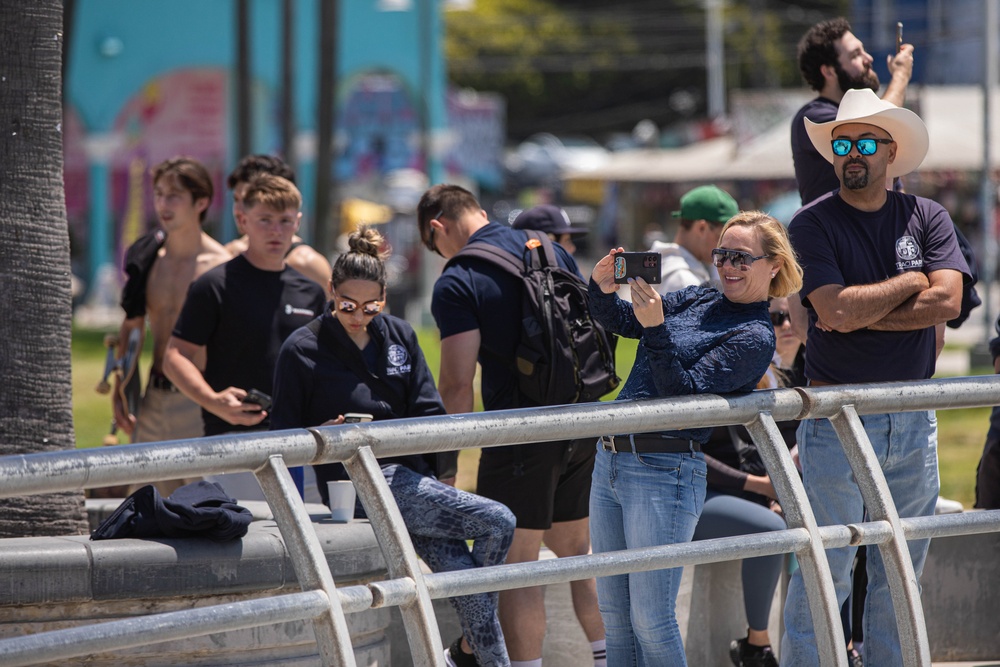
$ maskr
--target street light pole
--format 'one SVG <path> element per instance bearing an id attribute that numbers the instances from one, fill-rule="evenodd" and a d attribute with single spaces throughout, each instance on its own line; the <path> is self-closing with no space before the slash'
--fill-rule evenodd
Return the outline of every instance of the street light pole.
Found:
<path id="1" fill-rule="evenodd" d="M 724 0 L 705 0 L 706 18 L 706 66 L 708 78 L 707 85 L 707 98 L 708 114 L 711 119 L 716 119 L 724 116 L 726 107 L 725 96 L 723 18 Z"/>
<path id="2" fill-rule="evenodd" d="M 250 45 L 249 7 L 247 0 L 236 0 L 236 48 L 236 97 L 237 129 L 237 160 L 252 152 L 252 139 L 251 92 Z"/>
<path id="3" fill-rule="evenodd" d="M 294 152 L 295 119 L 294 100 L 294 80 L 295 72 L 294 57 L 294 21 L 295 13 L 294 0 L 282 0 L 281 37 L 281 61 L 282 71 L 281 94 L 281 148 L 286 162 L 295 169 L 296 159 Z"/>
<path id="4" fill-rule="evenodd" d="M 991 337 L 996 316 L 993 304 L 993 294 L 997 263 L 997 242 L 995 218 L 996 185 L 993 180 L 991 119 L 993 110 L 993 97 L 996 89 L 998 69 L 997 60 L 997 34 L 1000 11 L 997 0 L 984 0 L 984 55 L 983 98 L 983 146 L 981 190 L 981 220 L 982 254 L 981 283 L 983 290 L 984 312 L 986 338 Z"/>
<path id="5" fill-rule="evenodd" d="M 339 215 L 332 213 L 338 202 L 335 171 L 333 165 L 335 157 L 336 96 L 338 67 L 339 3 L 335 0 L 321 0 L 319 4 L 319 33 L 320 37 L 318 79 L 317 146 L 313 245 L 322 254 L 326 255 L 331 249 L 335 235 L 331 230 L 334 220 L 339 221 Z"/>

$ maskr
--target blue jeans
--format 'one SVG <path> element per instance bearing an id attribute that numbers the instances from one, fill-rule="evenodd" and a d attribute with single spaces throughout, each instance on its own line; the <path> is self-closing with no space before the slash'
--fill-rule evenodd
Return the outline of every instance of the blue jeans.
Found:
<path id="1" fill-rule="evenodd" d="M 691 540 L 703 505 L 706 491 L 706 465 L 702 454 L 666 453 L 651 454 L 613 453 L 599 448 L 596 456 L 590 503 L 590 524 L 593 553 L 687 542 Z M 597 578 L 599 606 L 606 632 L 608 665 L 617 666 L 686 666 L 684 647 L 675 616 L 675 604 L 683 568 L 675 568 Z"/>
<path id="2" fill-rule="evenodd" d="M 880 463 L 900 518 L 933 515 L 939 488 L 937 452 L 937 423 L 934 411 L 870 415 L 860 417 L 875 454 Z M 864 520 L 863 501 L 841 445 L 829 420 L 803 420 L 797 432 L 804 485 L 818 525 L 858 523 Z M 868 584 L 864 615 L 864 664 L 889 667 L 903 665 L 890 592 L 879 548 L 868 548 Z M 784 612 L 786 631 L 782 644 L 781 661 L 783 667 L 818 665 L 815 635 L 801 574 L 799 569 L 792 575 Z M 856 550 L 855 546 L 826 550 L 839 604 L 843 603 L 851 590 L 851 566 Z M 908 541 L 908 547 L 915 572 L 919 581 L 930 540 Z"/>
<path id="3" fill-rule="evenodd" d="M 431 477 L 419 474 L 402 465 L 390 464 L 381 468 L 401 513 L 416 552 L 433 572 L 462 570 L 502 564 L 510 547 L 515 527 L 515 517 L 505 505 L 442 483 Z M 507 667 L 510 663 L 497 614 L 498 592 L 460 596 L 450 600 L 459 617 L 464 636 L 472 648 L 478 664 L 485 667 Z M 467 545 L 466 540 L 473 540 L 472 549 Z"/>

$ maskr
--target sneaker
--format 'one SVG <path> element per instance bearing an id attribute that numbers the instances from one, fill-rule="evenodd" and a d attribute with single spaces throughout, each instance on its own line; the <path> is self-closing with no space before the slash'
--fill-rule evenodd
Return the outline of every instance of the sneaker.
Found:
<path id="1" fill-rule="evenodd" d="M 462 635 L 461 635 L 444 651 L 445 664 L 449 667 L 479 667 L 474 655 L 464 653 L 461 648 Z"/>
<path id="2" fill-rule="evenodd" d="M 730 645 L 730 657 L 733 663 L 734 667 L 778 667 L 778 663 L 770 646 L 760 647 L 749 645 L 746 638 L 733 639 Z"/>
<path id="3" fill-rule="evenodd" d="M 850 648 L 847 653 L 847 660 L 849 667 L 863 667 L 863 660 L 859 652 L 854 648 Z"/>
<path id="4" fill-rule="evenodd" d="M 964 507 L 961 502 L 939 496 L 936 502 L 935 511 L 936 515 L 956 513 L 960 513 L 964 511 Z"/>

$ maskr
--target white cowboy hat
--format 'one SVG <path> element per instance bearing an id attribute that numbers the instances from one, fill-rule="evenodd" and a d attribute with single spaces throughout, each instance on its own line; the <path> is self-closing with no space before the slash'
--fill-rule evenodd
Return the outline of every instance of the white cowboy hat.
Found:
<path id="1" fill-rule="evenodd" d="M 887 168 L 887 177 L 903 176 L 918 168 L 928 151 L 929 139 L 927 130 L 922 120 L 915 113 L 882 100 L 870 89 L 853 89 L 846 92 L 840 104 L 835 120 L 823 123 L 815 123 L 806 118 L 805 123 L 807 132 L 815 148 L 831 164 L 834 157 L 831 141 L 837 127 L 849 123 L 858 123 L 876 126 L 886 131 L 896 143 L 896 158 Z"/>

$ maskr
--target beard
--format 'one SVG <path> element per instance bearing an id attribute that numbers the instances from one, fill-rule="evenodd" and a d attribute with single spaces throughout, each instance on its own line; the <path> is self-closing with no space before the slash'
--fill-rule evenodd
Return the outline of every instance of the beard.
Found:
<path id="1" fill-rule="evenodd" d="M 877 93 L 880 85 L 878 77 L 876 72 L 870 68 L 866 69 L 862 74 L 855 76 L 849 75 L 841 66 L 839 62 L 835 62 L 834 65 L 840 87 L 843 92 L 854 89 L 869 89 Z"/>
<path id="2" fill-rule="evenodd" d="M 869 170 L 867 164 L 862 161 L 855 160 L 846 162 L 842 169 L 842 179 L 843 187 L 850 190 L 861 190 L 867 187 L 869 183 Z M 855 165 L 863 167 L 863 171 L 848 173 L 847 168 Z"/>

